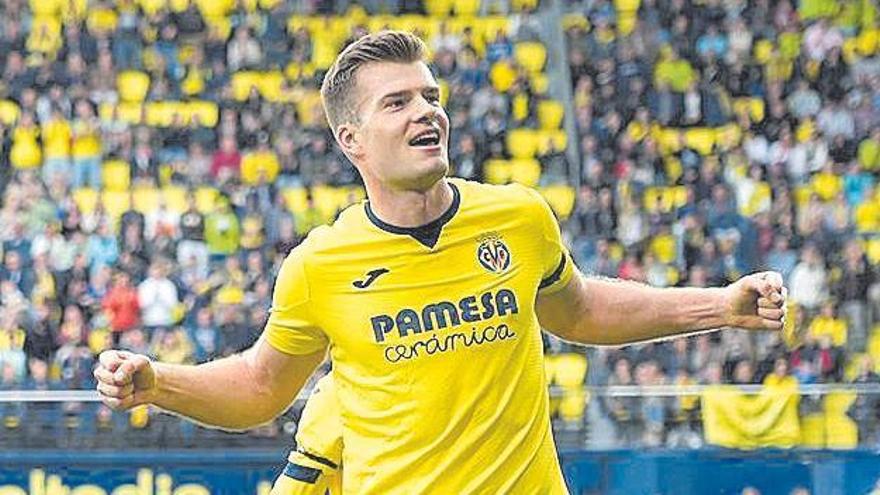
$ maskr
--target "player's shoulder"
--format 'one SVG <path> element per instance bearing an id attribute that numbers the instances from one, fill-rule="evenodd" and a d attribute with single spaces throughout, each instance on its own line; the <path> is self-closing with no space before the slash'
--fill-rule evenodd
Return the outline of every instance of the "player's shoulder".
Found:
<path id="1" fill-rule="evenodd" d="M 301 243 L 292 250 L 288 256 L 305 260 L 317 254 L 336 250 L 364 237 L 366 230 L 365 225 L 367 221 L 364 209 L 364 202 L 360 201 L 349 206 L 340 212 L 332 224 L 318 226 L 309 231 Z"/>
<path id="2" fill-rule="evenodd" d="M 501 185 L 489 184 L 458 178 L 454 178 L 449 181 L 460 189 L 465 204 L 478 204 L 482 203 L 512 208 L 518 210 L 530 206 L 539 206 L 542 201 L 540 194 L 533 189 L 516 183 Z"/>

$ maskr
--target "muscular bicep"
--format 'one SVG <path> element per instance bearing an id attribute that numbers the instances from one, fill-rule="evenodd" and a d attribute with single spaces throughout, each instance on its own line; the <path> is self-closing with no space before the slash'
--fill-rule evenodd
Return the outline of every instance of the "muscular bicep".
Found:
<path id="1" fill-rule="evenodd" d="M 254 383 L 261 385 L 261 392 L 272 405 L 272 409 L 279 413 L 290 405 L 315 369 L 325 359 L 326 349 L 307 354 L 289 354 L 281 351 L 272 346 L 263 335 L 253 347 L 244 352 L 244 357 L 254 377 Z"/>
<path id="2" fill-rule="evenodd" d="M 542 328 L 562 338 L 571 340 L 579 322 L 586 310 L 586 281 L 584 276 L 576 269 L 574 274 L 562 288 L 554 291 L 539 291 L 536 306 L 536 310 L 539 322 Z"/>

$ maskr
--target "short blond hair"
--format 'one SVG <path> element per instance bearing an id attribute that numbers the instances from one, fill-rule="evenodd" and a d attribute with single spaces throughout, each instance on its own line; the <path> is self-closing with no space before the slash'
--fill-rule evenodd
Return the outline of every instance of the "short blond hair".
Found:
<path id="1" fill-rule="evenodd" d="M 324 77 L 321 89 L 322 102 L 328 122 L 334 133 L 339 125 L 346 123 L 358 123 L 356 95 L 356 75 L 358 70 L 366 64 L 378 62 L 389 62 L 408 63 L 425 61 L 427 50 L 424 42 L 412 33 L 401 31 L 382 31 L 377 33 L 365 35 L 349 45 L 341 52 Z"/>

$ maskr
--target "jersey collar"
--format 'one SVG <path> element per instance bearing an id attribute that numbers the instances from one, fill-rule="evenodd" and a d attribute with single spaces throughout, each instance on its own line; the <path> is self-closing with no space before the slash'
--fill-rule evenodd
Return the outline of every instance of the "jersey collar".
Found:
<path id="1" fill-rule="evenodd" d="M 443 226 L 449 222 L 458 211 L 460 204 L 460 193 L 458 187 L 454 184 L 448 181 L 453 193 L 453 199 L 451 204 L 447 210 L 438 218 L 424 225 L 415 227 L 401 227 L 392 225 L 385 222 L 378 218 L 372 210 L 369 201 L 365 202 L 365 211 L 370 222 L 380 229 L 393 234 L 410 236 L 420 243 L 429 248 L 433 248 L 438 242 Z"/>

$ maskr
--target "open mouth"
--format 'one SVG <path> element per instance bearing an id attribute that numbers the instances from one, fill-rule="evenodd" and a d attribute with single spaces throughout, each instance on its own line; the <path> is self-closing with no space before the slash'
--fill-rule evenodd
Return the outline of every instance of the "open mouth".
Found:
<path id="1" fill-rule="evenodd" d="M 438 130 L 434 129 L 420 133 L 409 141 L 409 145 L 415 147 L 432 147 L 440 144 L 440 134 Z"/>

